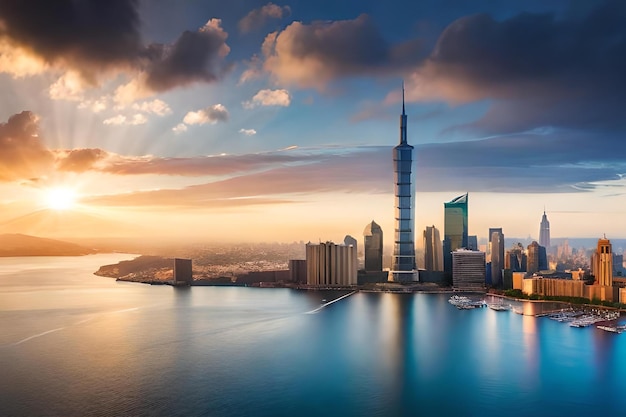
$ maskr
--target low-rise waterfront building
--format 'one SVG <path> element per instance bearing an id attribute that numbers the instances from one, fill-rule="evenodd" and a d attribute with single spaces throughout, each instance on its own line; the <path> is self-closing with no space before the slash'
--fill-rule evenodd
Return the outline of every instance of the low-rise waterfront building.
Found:
<path id="1" fill-rule="evenodd" d="M 459 249 L 451 253 L 452 257 L 453 287 L 459 289 L 481 289 L 485 288 L 485 252 L 473 251 L 465 249 Z"/>
<path id="2" fill-rule="evenodd" d="M 542 276 L 534 276 L 530 278 L 523 279 L 523 284 L 522 292 L 529 295 L 534 294 L 542 296 L 555 296 L 578 297 L 585 297 L 585 286 L 583 281 L 567 279 L 551 278 L 545 278 Z"/>

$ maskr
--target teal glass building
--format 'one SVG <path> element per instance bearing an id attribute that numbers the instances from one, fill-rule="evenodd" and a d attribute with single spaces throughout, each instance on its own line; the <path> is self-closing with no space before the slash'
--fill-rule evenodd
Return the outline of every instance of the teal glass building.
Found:
<path id="1" fill-rule="evenodd" d="M 458 249 L 464 248 L 468 248 L 468 194 L 466 193 L 444 204 L 444 240 L 443 244 L 444 260 L 444 272 L 452 274 L 452 252 Z"/>

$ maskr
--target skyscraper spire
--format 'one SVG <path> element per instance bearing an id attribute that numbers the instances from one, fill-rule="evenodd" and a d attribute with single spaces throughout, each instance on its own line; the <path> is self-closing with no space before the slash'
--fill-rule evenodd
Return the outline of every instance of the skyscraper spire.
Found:
<path id="1" fill-rule="evenodd" d="M 402 81 L 402 115 L 405 115 L 405 94 L 404 85 L 404 81 Z"/>
<path id="2" fill-rule="evenodd" d="M 407 145 L 407 117 L 405 111 L 404 87 L 404 82 L 402 82 L 402 113 L 400 119 L 400 145 Z"/>

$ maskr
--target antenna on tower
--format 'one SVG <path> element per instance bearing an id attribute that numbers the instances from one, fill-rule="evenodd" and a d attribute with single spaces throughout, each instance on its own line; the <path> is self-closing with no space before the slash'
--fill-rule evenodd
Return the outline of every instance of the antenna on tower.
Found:
<path id="1" fill-rule="evenodd" d="M 405 115 L 405 93 L 404 84 L 404 80 L 402 80 L 402 114 Z"/>

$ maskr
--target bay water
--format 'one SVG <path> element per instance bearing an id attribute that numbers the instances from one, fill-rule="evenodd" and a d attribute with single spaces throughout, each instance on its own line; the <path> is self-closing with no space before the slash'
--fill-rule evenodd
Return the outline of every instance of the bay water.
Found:
<path id="1" fill-rule="evenodd" d="M 611 334 L 592 327 L 581 329 L 551 320 L 486 309 L 458 310 L 449 304 L 447 294 L 401 294 L 360 292 L 320 309 L 321 305 L 346 293 L 229 287 L 178 288 L 121 282 L 92 275 L 100 266 L 133 257 L 121 254 L 101 254 L 77 257 L 0 258 L 0 416 L 454 416 L 569 416 L 626 415 L 626 334 Z M 535 308 L 528 303 L 518 306 L 526 311 Z"/>

